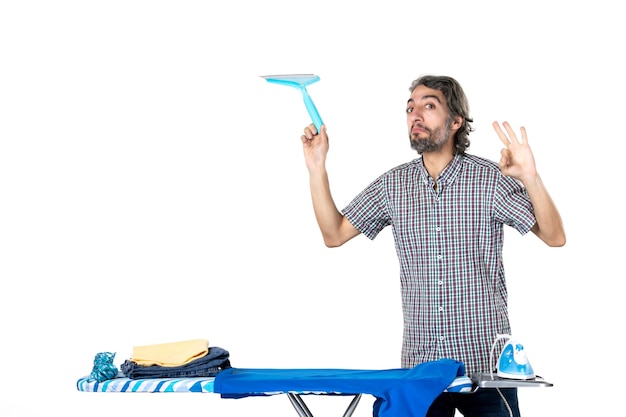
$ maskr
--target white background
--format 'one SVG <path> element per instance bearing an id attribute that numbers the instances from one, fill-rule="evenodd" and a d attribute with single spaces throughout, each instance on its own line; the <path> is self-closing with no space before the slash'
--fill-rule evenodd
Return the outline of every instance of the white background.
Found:
<path id="1" fill-rule="evenodd" d="M 299 136 L 310 120 L 297 90 L 267 83 L 259 75 L 283 73 L 316 73 L 322 79 L 308 88 L 330 133 L 331 147 L 328 164 L 334 197 L 340 208 L 380 173 L 416 156 L 409 147 L 404 112 L 410 81 L 424 73 L 452 75 L 465 87 L 475 122 L 470 152 L 497 160 L 501 145 L 490 124 L 495 120 L 526 126 L 540 172 L 562 213 L 569 239 L 565 248 L 548 248 L 535 237 L 506 230 L 505 254 L 513 331 L 524 344 L 535 371 L 555 384 L 553 388 L 519 390 L 523 416 L 614 415 L 621 391 L 617 385 L 624 365 L 621 334 L 624 305 L 618 287 L 625 276 L 620 264 L 623 253 L 622 163 L 624 106 L 623 21 L 617 2 L 558 2 L 366 1 L 344 7 L 340 1 L 108 1 L 5 1 L 0 4 L 0 300 L 1 340 L 0 416 L 187 416 L 296 415 L 285 396 L 224 400 L 215 395 L 106 395 L 77 392 L 75 381 L 90 372 L 96 352 L 115 351 L 117 364 L 130 357 L 132 346 L 202 338 L 229 351 L 234 367 L 325 367 L 379 369 L 400 367 L 401 322 L 398 265 L 389 228 L 373 242 L 361 236 L 340 249 L 325 248 L 313 216 Z M 310 397 L 313 415 L 340 415 L 348 400 L 344 398 Z M 365 397 L 354 416 L 371 416 L 370 399 Z"/>

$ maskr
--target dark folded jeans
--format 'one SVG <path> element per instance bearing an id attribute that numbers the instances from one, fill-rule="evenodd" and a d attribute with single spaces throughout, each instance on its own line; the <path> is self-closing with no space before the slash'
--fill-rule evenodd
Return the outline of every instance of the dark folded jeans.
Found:
<path id="1" fill-rule="evenodd" d="M 184 365 L 172 367 L 167 367 L 156 365 L 147 366 L 139 365 L 131 360 L 127 360 L 119 367 L 125 376 L 131 379 L 162 378 L 176 378 L 183 377 L 187 378 L 196 377 L 213 377 L 223 370 L 231 367 L 229 359 L 229 352 L 219 347 L 209 347 L 208 353 L 204 357 L 196 359 Z"/>

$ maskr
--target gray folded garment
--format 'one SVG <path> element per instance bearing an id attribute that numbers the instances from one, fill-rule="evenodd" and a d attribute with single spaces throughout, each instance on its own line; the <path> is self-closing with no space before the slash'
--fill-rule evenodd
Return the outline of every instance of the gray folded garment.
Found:
<path id="1" fill-rule="evenodd" d="M 120 367 L 123 375 L 131 379 L 162 378 L 177 378 L 182 377 L 186 378 L 199 377 L 214 377 L 220 372 L 225 369 L 231 368 L 229 357 L 229 352 L 219 347 L 209 347 L 208 354 L 203 357 L 194 360 L 184 365 L 172 367 L 165 367 L 157 365 L 145 366 L 139 365 L 131 360 L 126 360 Z"/>

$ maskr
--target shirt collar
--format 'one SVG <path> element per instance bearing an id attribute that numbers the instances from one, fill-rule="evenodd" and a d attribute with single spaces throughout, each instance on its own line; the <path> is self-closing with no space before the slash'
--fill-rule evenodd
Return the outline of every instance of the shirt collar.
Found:
<path id="1" fill-rule="evenodd" d="M 461 171 L 463 163 L 464 154 L 456 154 L 454 157 L 441 173 L 437 179 L 438 188 L 441 189 L 454 182 Z M 419 158 L 419 162 L 418 164 L 422 179 L 425 183 L 434 184 L 434 180 L 427 171 L 424 165 L 423 158 Z"/>

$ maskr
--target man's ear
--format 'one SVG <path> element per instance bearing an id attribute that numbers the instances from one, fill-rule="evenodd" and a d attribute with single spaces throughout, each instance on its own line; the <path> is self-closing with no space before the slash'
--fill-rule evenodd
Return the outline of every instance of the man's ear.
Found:
<path id="1" fill-rule="evenodd" d="M 462 127 L 463 123 L 463 117 L 459 116 L 455 116 L 453 121 L 452 124 L 452 128 L 456 130 L 460 129 Z"/>

